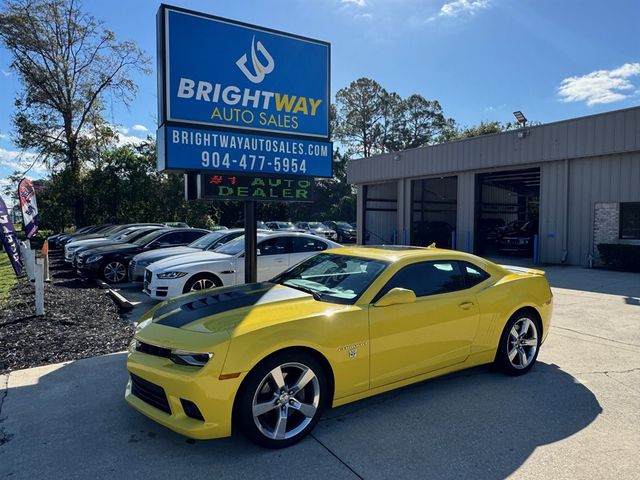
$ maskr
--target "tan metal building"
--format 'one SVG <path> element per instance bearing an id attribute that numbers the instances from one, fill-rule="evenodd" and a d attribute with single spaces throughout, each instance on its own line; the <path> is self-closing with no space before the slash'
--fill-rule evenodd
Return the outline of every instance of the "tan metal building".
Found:
<path id="1" fill-rule="evenodd" d="M 358 187 L 357 219 L 359 243 L 372 244 L 404 244 L 427 245 L 434 241 L 439 245 L 486 255 L 524 255 L 544 263 L 565 263 L 573 265 L 589 265 L 592 260 L 597 262 L 597 243 L 640 243 L 640 106 L 501 133 L 355 160 L 348 164 L 348 181 Z"/>

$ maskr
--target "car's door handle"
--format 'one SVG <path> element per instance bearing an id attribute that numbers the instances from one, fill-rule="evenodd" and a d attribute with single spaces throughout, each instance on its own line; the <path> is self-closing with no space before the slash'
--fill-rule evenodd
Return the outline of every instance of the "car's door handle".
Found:
<path id="1" fill-rule="evenodd" d="M 459 307 L 465 310 L 469 310 L 475 304 L 472 302 L 464 302 L 459 304 Z"/>

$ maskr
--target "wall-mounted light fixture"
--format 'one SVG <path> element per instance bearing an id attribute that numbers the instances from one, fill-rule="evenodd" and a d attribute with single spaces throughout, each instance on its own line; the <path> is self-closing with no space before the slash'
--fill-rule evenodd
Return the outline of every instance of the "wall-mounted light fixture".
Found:
<path id="1" fill-rule="evenodd" d="M 516 119 L 518 124 L 520 128 L 517 133 L 518 138 L 523 139 L 529 135 L 529 130 L 525 129 L 527 121 L 527 119 L 521 111 L 516 111 L 512 113 Z"/>

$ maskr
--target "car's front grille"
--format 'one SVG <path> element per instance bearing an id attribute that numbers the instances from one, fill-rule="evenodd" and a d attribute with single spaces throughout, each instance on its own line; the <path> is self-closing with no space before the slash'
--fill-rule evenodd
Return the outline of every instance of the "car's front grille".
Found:
<path id="1" fill-rule="evenodd" d="M 171 414 L 171 410 L 164 389 L 161 387 L 130 373 L 132 384 L 131 393 L 141 400 L 166 413 Z"/>
<path id="2" fill-rule="evenodd" d="M 139 352 L 161 357 L 170 358 L 171 350 L 166 348 L 160 347 L 142 342 L 138 342 L 136 349 Z"/>

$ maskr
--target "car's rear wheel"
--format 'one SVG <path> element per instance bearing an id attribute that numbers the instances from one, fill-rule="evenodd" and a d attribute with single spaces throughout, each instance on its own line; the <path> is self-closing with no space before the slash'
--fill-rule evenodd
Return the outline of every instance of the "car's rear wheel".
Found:
<path id="1" fill-rule="evenodd" d="M 197 291 L 209 289 L 217 287 L 222 286 L 221 281 L 216 277 L 212 275 L 203 274 L 199 274 L 192 277 L 186 284 L 183 290 L 183 293 L 195 292 Z"/>
<path id="2" fill-rule="evenodd" d="M 126 265 L 119 261 L 107 261 L 103 267 L 102 272 L 103 278 L 109 283 L 120 283 L 126 278 L 127 274 L 127 270 Z"/>
<path id="3" fill-rule="evenodd" d="M 239 394 L 236 412 L 236 420 L 243 431 L 252 441 L 269 448 L 281 448 L 289 446 L 303 439 L 317 424 L 327 400 L 327 382 L 323 367 L 313 356 L 300 352 L 293 351 L 276 354 L 250 372 Z"/>
<path id="4" fill-rule="evenodd" d="M 525 311 L 514 314 L 507 323 L 503 332 L 496 356 L 496 364 L 506 373 L 513 375 L 521 375 L 527 373 L 533 366 L 537 360 L 541 339 L 541 331 L 539 319 L 530 312 Z"/>

